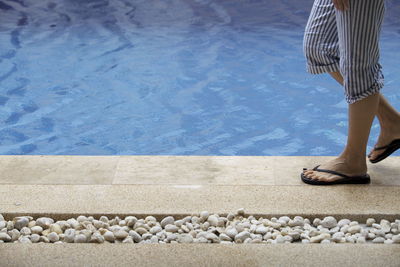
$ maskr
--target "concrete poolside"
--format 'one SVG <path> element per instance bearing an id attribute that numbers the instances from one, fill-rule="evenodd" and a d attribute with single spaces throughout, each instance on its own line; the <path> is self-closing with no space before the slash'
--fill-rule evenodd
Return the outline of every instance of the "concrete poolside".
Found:
<path id="1" fill-rule="evenodd" d="M 95 215 L 155 215 L 159 219 L 167 215 L 172 215 L 177 218 L 207 210 L 211 213 L 225 214 L 243 207 L 246 213 L 259 216 L 300 215 L 310 218 L 332 215 L 338 218 L 345 217 L 361 221 L 368 217 L 393 219 L 400 217 L 400 157 L 390 157 L 378 164 L 368 164 L 372 181 L 370 185 L 344 185 L 326 187 L 305 185 L 299 178 L 302 167 L 312 167 L 334 157 L 276 157 L 254 156 L 38 156 L 0 156 L 0 211 L 7 221 L 17 215 L 48 216 L 59 220 L 82 214 Z M 400 245 L 352 244 L 303 245 L 299 244 L 270 245 L 242 244 L 225 245 L 213 244 L 136 244 L 130 246 L 126 244 L 15 244 L 5 243 L 0 245 L 0 257 L 9 266 L 84 265 L 108 265 L 115 261 L 112 256 L 120 255 L 122 265 L 135 261 L 138 265 L 149 266 L 158 263 L 170 266 L 179 264 L 190 265 L 204 265 L 262 266 L 268 263 L 281 266 L 298 264 L 335 266 L 339 264 L 371 266 L 378 264 L 400 266 Z M 70 254 L 78 253 L 73 262 Z"/>

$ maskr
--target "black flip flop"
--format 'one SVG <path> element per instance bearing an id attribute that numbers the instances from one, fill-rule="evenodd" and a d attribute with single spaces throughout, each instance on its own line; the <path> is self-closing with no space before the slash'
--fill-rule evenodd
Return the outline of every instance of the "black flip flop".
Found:
<path id="1" fill-rule="evenodd" d="M 335 171 L 322 169 L 318 169 L 319 165 L 313 168 L 314 172 L 315 171 L 330 173 L 343 177 L 344 178 L 340 179 L 330 182 L 315 180 L 308 178 L 302 173 L 301 172 L 301 177 L 302 181 L 308 184 L 317 185 L 323 185 L 344 184 L 365 184 L 370 183 L 370 175 L 366 174 L 362 176 L 348 176 L 341 173 Z M 307 170 L 307 168 L 303 168 L 303 170 Z"/>
<path id="2" fill-rule="evenodd" d="M 376 163 L 381 161 L 393 153 L 398 149 L 400 149 L 400 139 L 395 139 L 389 144 L 385 146 L 379 147 L 374 148 L 374 150 L 380 150 L 385 149 L 378 157 L 372 160 L 368 160 L 372 163 Z"/>

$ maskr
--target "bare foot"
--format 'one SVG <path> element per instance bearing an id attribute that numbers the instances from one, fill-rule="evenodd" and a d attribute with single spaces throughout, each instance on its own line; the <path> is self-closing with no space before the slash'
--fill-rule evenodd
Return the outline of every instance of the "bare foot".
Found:
<path id="1" fill-rule="evenodd" d="M 375 147 L 379 147 L 388 145 L 389 144 L 394 140 L 396 139 L 400 139 L 400 126 L 399 129 L 389 132 L 387 132 L 381 131 L 380 135 L 376 144 L 375 143 Z M 380 150 L 373 150 L 368 154 L 368 158 L 371 160 L 373 160 L 377 158 L 384 150 L 382 149 Z"/>
<path id="2" fill-rule="evenodd" d="M 348 176 L 361 176 L 365 175 L 367 171 L 367 167 L 366 163 L 358 166 L 354 164 L 350 164 L 342 158 L 339 157 L 337 158 L 323 164 L 322 164 L 317 168 L 322 169 L 326 169 L 338 172 Z M 335 181 L 339 179 L 343 179 L 343 177 L 329 173 L 314 171 L 313 172 L 312 168 L 303 171 L 304 175 L 308 178 L 314 180 L 329 182 Z"/>

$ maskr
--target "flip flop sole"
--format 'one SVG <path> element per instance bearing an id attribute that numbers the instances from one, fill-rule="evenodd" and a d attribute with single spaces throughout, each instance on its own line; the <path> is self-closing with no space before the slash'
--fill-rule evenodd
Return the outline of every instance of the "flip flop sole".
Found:
<path id="1" fill-rule="evenodd" d="M 397 150 L 400 149 L 400 139 L 399 141 L 395 140 L 398 142 L 396 142 L 390 146 L 375 159 L 373 160 L 368 160 L 372 163 L 377 163 L 381 161 L 389 156 Z"/>
<path id="2" fill-rule="evenodd" d="M 321 181 L 317 180 L 313 180 L 308 178 L 302 173 L 301 174 L 301 178 L 303 182 L 308 184 L 315 185 L 326 185 L 345 184 L 366 184 L 370 183 L 370 177 L 368 174 L 364 176 L 359 177 L 345 178 L 340 179 L 330 182 Z"/>

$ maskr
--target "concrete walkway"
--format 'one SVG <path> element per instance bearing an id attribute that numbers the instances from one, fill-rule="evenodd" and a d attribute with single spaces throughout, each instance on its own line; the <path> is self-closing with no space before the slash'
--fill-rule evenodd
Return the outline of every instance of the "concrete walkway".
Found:
<path id="1" fill-rule="evenodd" d="M 347 217 L 361 222 L 369 217 L 394 219 L 400 217 L 400 157 L 390 157 L 378 164 L 368 164 L 372 184 L 368 185 L 309 186 L 301 182 L 300 173 L 303 167 L 313 167 L 334 157 L 275 157 L 253 156 L 39 156 L 0 156 L 0 212 L 9 220 L 18 215 L 50 216 L 58 220 L 82 214 L 93 215 L 154 215 L 159 219 L 169 215 L 179 218 L 205 210 L 222 215 L 244 207 L 246 214 L 267 217 L 285 215 L 293 216 L 300 215 L 310 218 L 332 215 L 338 218 Z M 332 266 L 340 264 L 370 266 L 380 264 L 387 266 L 400 266 L 400 245 L 357 244 L 334 244 L 318 245 L 286 244 L 282 245 L 252 244 L 221 245 L 217 244 L 101 244 L 22 244 L 6 243 L 0 245 L 0 258 L 7 266 L 94 265 L 104 266 L 117 263 L 115 257 L 120 256 L 122 266 L 134 262 L 141 266 L 161 265 L 165 266 L 184 265 L 212 266 L 216 265 L 253 266 L 277 265 L 281 266 L 306 265 L 323 265 Z"/>

